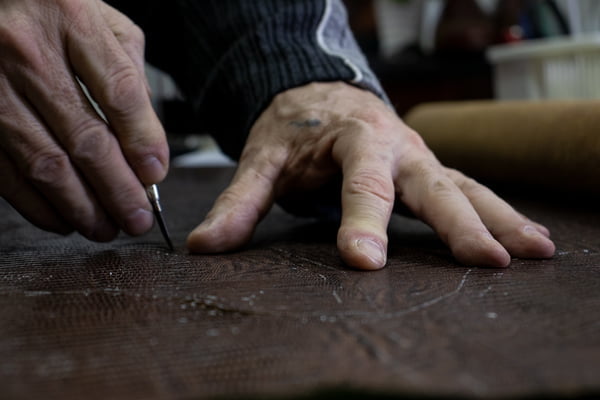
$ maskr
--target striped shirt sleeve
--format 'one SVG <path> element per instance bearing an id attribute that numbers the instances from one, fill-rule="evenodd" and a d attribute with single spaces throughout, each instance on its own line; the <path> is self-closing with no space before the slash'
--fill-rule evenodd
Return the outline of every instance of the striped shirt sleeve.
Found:
<path id="1" fill-rule="evenodd" d="M 145 15 L 136 19 L 135 6 L 131 7 L 133 19 L 146 31 L 148 60 L 171 75 L 188 101 L 190 101 L 203 128 L 214 135 L 224 151 L 235 159 L 239 157 L 249 130 L 256 119 L 277 93 L 312 82 L 344 81 L 373 92 L 386 101 L 386 96 L 358 46 L 348 25 L 345 7 L 340 0 L 173 0 L 167 3 L 156 0 L 154 6 L 145 6 Z"/>

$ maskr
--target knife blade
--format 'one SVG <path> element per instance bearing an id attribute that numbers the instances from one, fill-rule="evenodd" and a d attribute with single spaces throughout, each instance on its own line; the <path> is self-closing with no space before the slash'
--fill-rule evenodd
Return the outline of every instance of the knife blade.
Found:
<path id="1" fill-rule="evenodd" d="M 163 217 L 161 204 L 160 203 L 160 197 L 157 184 L 154 184 L 146 187 L 146 192 L 149 200 L 152 206 L 155 218 L 159 226 L 161 232 L 170 250 L 174 252 L 174 247 L 170 235 Z"/>

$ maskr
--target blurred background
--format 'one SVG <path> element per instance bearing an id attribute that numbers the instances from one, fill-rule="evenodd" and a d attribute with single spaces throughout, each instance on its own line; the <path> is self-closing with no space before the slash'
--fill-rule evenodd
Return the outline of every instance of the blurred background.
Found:
<path id="1" fill-rule="evenodd" d="M 489 99 L 509 100 L 516 99 L 547 99 L 570 98 L 581 99 L 600 98 L 600 1 L 596 0 L 345 0 L 351 25 L 358 41 L 380 79 L 398 113 L 402 116 L 415 106 L 424 102 Z M 221 154 L 213 140 L 202 129 L 178 94 L 176 87 L 168 77 L 148 65 L 148 74 L 154 97 L 154 105 L 168 132 L 175 165 L 232 165 L 231 161 Z"/>

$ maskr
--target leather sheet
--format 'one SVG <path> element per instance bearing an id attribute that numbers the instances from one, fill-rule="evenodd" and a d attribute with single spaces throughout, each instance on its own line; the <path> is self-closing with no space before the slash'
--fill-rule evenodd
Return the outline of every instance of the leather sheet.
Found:
<path id="1" fill-rule="evenodd" d="M 395 217 L 390 226 L 389 266 L 378 272 L 358 272 L 344 267 L 335 248 L 335 226 L 293 217 L 275 208 L 260 226 L 252 243 L 238 252 L 218 255 L 189 255 L 182 246 L 188 231 L 199 221 L 232 174 L 230 169 L 198 170 L 174 170 L 160 189 L 165 216 L 178 249 L 175 253 L 168 252 L 157 228 L 142 238 L 121 237 L 109 244 L 93 244 L 77 236 L 61 237 L 32 228 L 5 203 L 0 203 L 0 397 L 4 399 L 57 398 L 61 399 L 246 398 L 340 398 L 443 397 L 514 398 L 542 396 L 564 398 L 592 396 L 600 393 L 600 214 L 592 205 L 578 209 L 572 205 L 513 195 L 517 208 L 550 227 L 559 250 L 553 260 L 514 260 L 510 269 L 470 268 L 457 264 L 429 228 L 409 218 Z"/>

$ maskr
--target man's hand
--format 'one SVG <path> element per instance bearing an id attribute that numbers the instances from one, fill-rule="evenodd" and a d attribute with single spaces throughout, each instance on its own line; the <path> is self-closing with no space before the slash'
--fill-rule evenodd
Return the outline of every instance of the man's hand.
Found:
<path id="1" fill-rule="evenodd" d="M 530 258 L 552 257 L 555 249 L 546 228 L 524 217 L 486 188 L 458 172 L 442 166 L 416 132 L 407 127 L 382 101 L 369 92 L 341 83 L 318 83 L 290 90 L 278 95 L 253 126 L 232 183 L 220 196 L 204 222 L 188 236 L 188 246 L 192 252 L 219 252 L 235 249 L 249 240 L 257 224 L 278 198 L 302 190 L 313 190 L 326 184 L 341 171 L 343 175 L 342 194 L 342 217 L 337 243 L 342 258 L 350 266 L 369 270 L 382 268 L 386 264 L 387 241 L 386 230 L 396 197 L 404 203 L 414 214 L 430 225 L 450 248 L 457 260 L 468 265 L 503 267 L 509 265 L 512 256 Z"/>
<path id="2" fill-rule="evenodd" d="M 44 229 L 65 234 L 75 230 L 91 240 L 106 241 L 114 238 L 120 228 L 132 235 L 140 234 L 150 229 L 153 222 L 152 212 L 142 184 L 157 183 L 165 177 L 168 166 L 168 149 L 163 129 L 152 108 L 144 73 L 144 40 L 142 32 L 127 18 L 99 0 L 0 0 L 0 145 L 0 194 L 31 222 Z M 108 119 L 108 125 L 95 112 L 82 91 L 77 78 L 84 83 Z"/>

